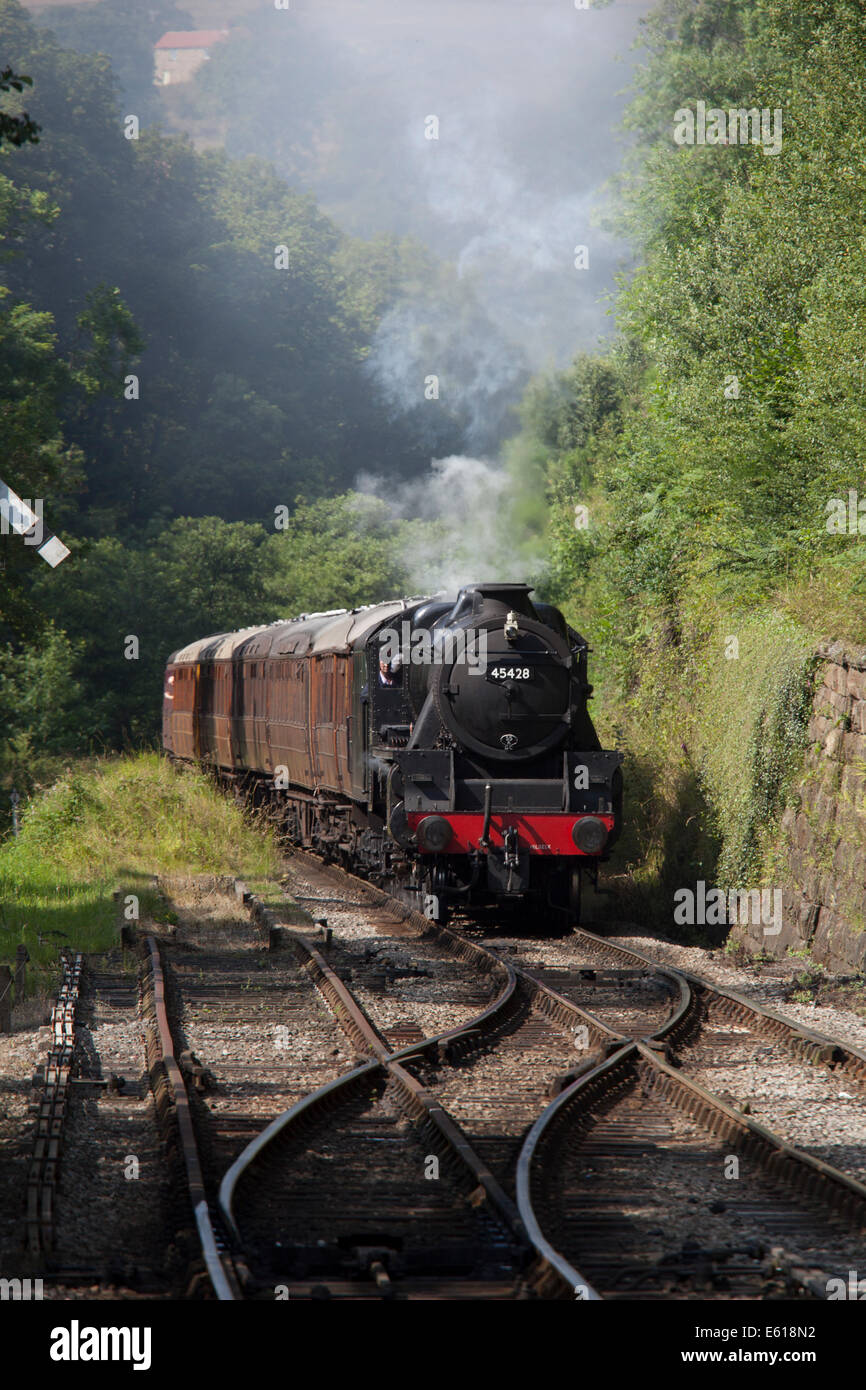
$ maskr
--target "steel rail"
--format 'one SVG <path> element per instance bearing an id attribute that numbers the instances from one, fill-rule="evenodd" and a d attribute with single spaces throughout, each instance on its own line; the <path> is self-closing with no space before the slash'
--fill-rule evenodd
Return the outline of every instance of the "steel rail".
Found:
<path id="1" fill-rule="evenodd" d="M 818 1063 L 841 1063 L 860 1079 L 866 1080 L 866 1054 L 791 1021 L 736 992 L 719 988 L 697 975 L 666 966 L 643 953 L 613 943 L 582 928 L 575 932 L 603 953 L 627 965 L 650 969 L 683 983 L 679 1006 L 659 1029 L 634 1045 L 634 1055 L 656 1071 L 650 1074 L 654 1081 L 663 1076 L 668 1094 L 715 1132 L 723 1130 L 730 1136 L 737 1135 L 758 1149 L 766 1170 L 808 1195 L 818 1184 L 829 1205 L 862 1222 L 866 1213 L 866 1185 L 791 1145 L 734 1109 L 660 1058 L 652 1044 L 677 1042 L 697 1024 L 700 1006 L 708 995 L 743 1021 L 752 1020 L 760 1031 L 771 1033 L 792 1051 Z M 587 1086 L 603 1076 L 611 1063 L 626 1056 L 624 1051 L 573 1083 L 540 1115 L 525 1142 L 518 1161 L 518 1209 L 538 1255 L 564 1280 L 587 1286 L 543 1234 L 532 1204 L 532 1166 L 540 1140 L 546 1136 L 549 1127 L 572 1106 Z"/>
<path id="2" fill-rule="evenodd" d="M 541 1261 L 552 1270 L 560 1283 L 574 1293 L 580 1290 L 581 1301 L 601 1301 L 601 1296 L 568 1260 L 558 1252 L 544 1234 L 535 1212 L 531 1193 L 534 1161 L 539 1142 L 548 1138 L 552 1127 L 552 1123 L 564 1108 L 570 1107 L 581 1092 L 595 1087 L 615 1069 L 621 1068 L 622 1064 L 635 1051 L 635 1044 L 630 1042 L 572 1083 L 541 1112 L 526 1137 L 518 1159 L 516 1178 L 516 1190 L 518 1209 L 530 1240 Z"/>
<path id="3" fill-rule="evenodd" d="M 768 1171 L 798 1193 L 809 1196 L 819 1190 L 826 1203 L 862 1229 L 866 1229 L 866 1184 L 787 1142 L 752 1118 L 740 1112 L 683 1072 L 673 1067 L 642 1042 L 636 1042 L 637 1053 L 649 1071 L 644 1078 L 680 1109 L 712 1132 L 726 1139 L 737 1137 L 745 1140 L 744 1149 L 756 1152 Z"/>
<path id="4" fill-rule="evenodd" d="M 788 1018 L 734 990 L 720 986 L 693 972 L 662 964 L 642 952 L 615 944 L 608 939 L 579 927 L 574 936 L 585 938 L 593 948 L 627 961 L 634 961 L 672 975 L 681 975 L 699 1004 L 707 998 L 716 999 L 728 1013 L 743 1022 L 753 1019 L 758 1030 L 774 1037 L 798 1055 L 817 1064 L 840 1065 L 866 1085 L 866 1050 L 839 1041 Z M 659 1039 L 663 1036 L 660 1031 L 649 1036 Z"/>
<path id="5" fill-rule="evenodd" d="M 328 1105 L 340 1092 L 355 1088 L 359 1079 L 379 1074 L 386 1080 L 393 1080 L 402 1092 L 402 1107 L 413 1120 L 430 1121 L 471 1179 L 473 1186 L 482 1188 L 487 1198 L 503 1219 L 517 1243 L 525 1248 L 528 1242 L 516 1206 L 469 1142 L 459 1125 L 410 1073 L 392 1055 L 384 1060 L 373 1058 L 312 1092 L 277 1117 L 247 1145 L 223 1177 L 219 1192 L 220 1211 L 234 1238 L 242 1248 L 242 1237 L 234 1210 L 234 1204 L 239 1184 L 262 1154 L 292 1126 Z"/>
<path id="6" fill-rule="evenodd" d="M 37 1256 L 52 1250 L 55 1236 L 56 1216 L 55 1202 L 66 1119 L 69 1112 L 70 1087 L 76 1042 L 75 1015 L 79 1000 L 84 958 L 83 952 L 63 957 L 61 981 L 50 1018 L 52 1039 L 41 1075 L 33 1149 L 27 1176 L 26 1211 L 28 1245 L 31 1253 Z"/>
<path id="7" fill-rule="evenodd" d="M 866 1080 L 866 1054 L 792 1022 L 733 991 L 721 989 L 691 972 L 680 970 L 579 928 L 577 934 L 603 953 L 642 971 L 649 969 L 673 985 L 679 1002 L 664 1023 L 641 1041 L 632 1042 L 534 976 L 531 971 L 449 929 L 432 924 L 411 908 L 336 866 L 323 866 L 305 853 L 303 858 L 329 877 L 352 881 L 362 895 L 396 919 L 410 922 L 424 937 L 434 936 L 449 953 L 484 962 L 487 969 L 499 966 L 508 972 L 508 986 L 478 1019 L 389 1055 L 391 1061 L 408 1060 L 436 1049 L 450 1059 L 459 1048 L 477 1043 L 481 1032 L 489 1031 L 516 995 L 519 981 L 529 993 L 533 1004 L 559 1021 L 579 1019 L 589 1027 L 594 1044 L 609 1053 L 603 1061 L 578 1075 L 537 1118 L 522 1146 L 517 1172 L 517 1208 L 521 1226 L 545 1270 L 551 1271 L 561 1292 L 567 1288 L 589 1302 L 600 1296 L 544 1235 L 532 1204 L 533 1165 L 552 1125 L 630 1059 L 649 1071 L 650 1082 L 661 1087 L 672 1102 L 699 1119 L 710 1131 L 738 1137 L 758 1153 L 767 1172 L 798 1192 L 813 1195 L 817 1185 L 827 1203 L 848 1217 L 862 1220 L 866 1209 L 866 1186 L 791 1145 L 738 1112 L 671 1067 L 657 1053 L 658 1046 L 671 1047 L 699 1025 L 701 1005 L 708 996 L 783 1040 L 789 1047 L 817 1062 L 842 1063 Z M 303 941 L 304 948 L 318 955 L 311 943 Z"/>
<path id="8" fill-rule="evenodd" d="M 659 1091 L 663 1098 L 715 1136 L 738 1142 L 745 1153 L 753 1156 L 772 1180 L 797 1196 L 820 1199 L 860 1231 L 866 1228 L 866 1185 L 781 1139 L 756 1121 L 741 1113 L 665 1061 L 647 1043 L 635 1041 L 583 1076 L 561 1093 L 538 1117 L 523 1146 L 517 1163 L 517 1207 L 538 1256 L 556 1272 L 562 1282 L 588 1291 L 589 1285 L 545 1235 L 534 1208 L 533 1182 L 538 1180 L 540 1162 L 539 1145 L 548 1142 L 557 1124 L 568 1123 L 568 1113 L 578 1107 L 581 1118 L 587 1118 L 594 1103 L 623 1079 L 615 1073 L 628 1065 L 634 1079 Z M 592 1300 L 591 1291 L 580 1296 Z"/>
<path id="9" fill-rule="evenodd" d="M 152 988 L 160 1055 L 172 1093 L 189 1196 L 208 1275 L 219 1301 L 234 1301 L 241 1295 L 234 1272 L 221 1255 L 207 1199 L 188 1095 L 181 1071 L 176 1059 L 166 1006 L 164 977 L 158 947 L 154 937 L 148 935 L 146 943 L 149 954 Z"/>
<path id="10" fill-rule="evenodd" d="M 384 891 L 364 882 L 338 866 L 322 865 L 314 856 L 294 851 L 312 870 L 342 885 L 348 881 L 373 908 L 385 909 L 396 921 L 410 922 L 424 939 L 434 938 L 450 955 L 482 964 L 487 972 L 502 972 L 505 984 L 496 999 L 479 1014 L 453 1028 L 411 1044 L 394 1052 L 356 999 L 311 940 L 300 931 L 283 928 L 283 934 L 306 960 L 313 978 L 334 1016 L 354 1043 L 372 1053 L 371 1061 L 320 1088 L 279 1116 L 243 1150 L 222 1179 L 219 1197 L 221 1213 L 236 1242 L 242 1239 L 233 1207 L 239 1182 L 275 1140 L 360 1077 L 382 1068 L 397 1082 L 415 1118 L 425 1118 L 435 1125 L 445 1142 L 459 1156 L 521 1244 L 530 1239 L 521 1211 L 507 1196 L 452 1117 L 401 1064 L 432 1054 L 450 1061 L 476 1047 L 519 1006 L 519 983 L 523 983 L 531 1005 L 561 1024 L 585 1025 L 591 1042 L 599 1051 L 618 1053 L 629 1040 L 533 976 L 488 949 L 426 919 Z M 680 995 L 678 1013 L 691 1007 L 689 988 L 670 973 Z"/>
<path id="11" fill-rule="evenodd" d="M 344 1088 L 356 1085 L 358 1078 L 379 1071 L 395 1082 L 401 1094 L 403 1107 L 413 1119 L 429 1121 L 469 1174 L 475 1187 L 481 1187 L 519 1244 L 525 1247 L 527 1242 L 517 1208 L 467 1139 L 460 1126 L 401 1063 L 416 1057 L 426 1049 L 459 1039 L 462 1032 L 475 1034 L 487 1028 L 514 1001 L 516 986 L 514 972 L 504 963 L 490 957 L 505 976 L 505 987 L 493 1004 L 461 1026 L 393 1053 L 358 1001 L 314 945 L 300 933 L 285 929 L 285 934 L 300 953 L 306 955 L 316 985 L 340 1025 L 355 1044 L 373 1054 L 369 1061 L 328 1083 L 281 1114 L 246 1146 L 222 1179 L 218 1200 L 223 1218 L 236 1241 L 243 1243 L 233 1207 L 239 1182 L 260 1157 L 290 1127 L 328 1103 Z"/>
<path id="12" fill-rule="evenodd" d="M 342 1074 L 296 1102 L 272 1121 L 247 1145 L 225 1173 L 220 1184 L 218 1201 L 222 1215 L 234 1239 L 241 1245 L 241 1236 L 234 1214 L 234 1197 L 239 1180 L 270 1144 L 291 1125 L 302 1118 L 308 1118 L 314 1111 L 325 1107 L 340 1089 L 351 1085 L 382 1070 L 381 1064 L 376 1058 L 363 1063 L 351 1072 Z"/>
<path id="13" fill-rule="evenodd" d="M 708 997 L 716 999 L 722 1007 L 782 1041 L 790 1050 L 817 1063 L 845 1065 L 859 1080 L 866 1081 L 866 1053 L 795 1023 L 736 992 L 720 988 L 692 972 L 678 969 L 580 928 L 574 934 L 627 966 L 660 975 L 673 985 L 678 995 L 677 1005 L 662 1026 L 633 1043 L 535 977 L 532 972 L 449 929 L 436 926 L 384 892 L 334 866 L 332 874 L 352 879 L 361 892 L 394 915 L 410 921 L 426 935 L 434 934 L 445 948 L 493 957 L 527 985 L 542 1009 L 578 1016 L 594 1030 L 593 1040 L 610 1054 L 600 1064 L 581 1074 L 557 1096 L 538 1118 L 526 1138 L 518 1161 L 517 1204 L 523 1228 L 544 1266 L 551 1270 L 561 1286 L 581 1289 L 588 1302 L 599 1296 L 545 1237 L 533 1208 L 531 1196 L 532 1163 L 551 1123 L 565 1114 L 577 1100 L 627 1057 L 641 1058 L 656 1083 L 663 1077 L 669 1093 L 692 1113 L 700 1113 L 712 1131 L 721 1126 L 759 1148 L 765 1167 L 777 1177 L 784 1176 L 800 1192 L 819 1183 L 829 1204 L 852 1216 L 866 1211 L 866 1186 L 791 1145 L 738 1112 L 667 1064 L 655 1049 L 675 1046 L 700 1026 L 701 1007 Z M 406 1057 L 426 1051 L 428 1040 L 403 1050 Z"/>
<path id="14" fill-rule="evenodd" d="M 482 1039 L 505 1014 L 507 1007 L 518 1002 L 518 982 L 522 981 L 529 992 L 533 1006 L 561 1024 L 567 1014 L 571 1024 L 585 1024 L 597 1047 L 608 1049 L 629 1040 L 598 1018 L 506 958 L 451 929 L 432 922 L 416 910 L 338 865 L 326 865 L 307 851 L 293 848 L 291 856 L 336 883 L 349 882 L 370 905 L 385 910 L 395 923 L 404 922 L 414 927 L 422 939 L 433 939 L 450 955 L 482 965 L 485 971 L 500 970 L 506 973 L 506 983 L 500 995 L 478 1016 L 454 1028 L 412 1044 L 392 1055 L 399 1060 L 446 1049 L 448 1061 L 455 1060 Z M 301 939 L 307 949 L 316 950 L 300 932 L 288 932 L 290 936 Z M 673 981 L 676 973 L 667 972 Z"/>

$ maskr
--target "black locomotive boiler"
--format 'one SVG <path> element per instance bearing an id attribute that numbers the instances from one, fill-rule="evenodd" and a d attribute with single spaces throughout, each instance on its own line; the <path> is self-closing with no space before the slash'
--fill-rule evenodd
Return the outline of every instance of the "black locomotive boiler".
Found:
<path id="1" fill-rule="evenodd" d="M 466 585 L 457 596 L 407 599 L 346 611 L 320 613 L 197 641 L 171 655 L 165 673 L 162 743 L 171 757 L 203 764 L 277 807 L 289 838 L 409 896 L 430 918 L 442 921 L 452 903 L 529 902 L 547 913 L 578 915 L 582 874 L 594 875 L 621 831 L 622 754 L 601 748 L 588 711 L 587 644 L 554 607 L 530 600 L 531 588 L 521 582 Z"/>

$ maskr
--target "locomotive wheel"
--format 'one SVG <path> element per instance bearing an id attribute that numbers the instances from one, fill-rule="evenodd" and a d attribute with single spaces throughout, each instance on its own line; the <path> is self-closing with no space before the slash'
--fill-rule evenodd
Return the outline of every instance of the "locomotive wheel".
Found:
<path id="1" fill-rule="evenodd" d="M 424 885 L 421 900 L 421 906 L 424 916 L 441 926 L 446 924 L 449 913 L 445 889 L 445 881 L 446 875 L 444 869 L 437 867 L 424 874 Z"/>
<path id="2" fill-rule="evenodd" d="M 569 875 L 569 895 L 568 908 L 570 924 L 575 927 L 580 924 L 581 910 L 582 884 L 582 873 L 580 867 L 574 866 Z"/>
<path id="3" fill-rule="evenodd" d="M 579 924 L 581 912 L 582 871 L 578 865 L 553 867 L 543 865 L 547 871 L 539 880 L 538 903 L 538 920 L 545 925 L 539 929 L 550 935 L 566 934 Z"/>

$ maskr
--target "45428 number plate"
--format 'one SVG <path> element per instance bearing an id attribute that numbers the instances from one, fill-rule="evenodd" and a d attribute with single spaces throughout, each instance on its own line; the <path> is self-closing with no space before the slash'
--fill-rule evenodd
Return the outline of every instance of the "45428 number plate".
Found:
<path id="1" fill-rule="evenodd" d="M 534 673 L 534 668 L 529 666 L 503 665 L 499 665 L 489 668 L 487 673 L 490 678 L 496 680 L 504 680 L 508 679 L 519 680 L 532 680 Z"/>

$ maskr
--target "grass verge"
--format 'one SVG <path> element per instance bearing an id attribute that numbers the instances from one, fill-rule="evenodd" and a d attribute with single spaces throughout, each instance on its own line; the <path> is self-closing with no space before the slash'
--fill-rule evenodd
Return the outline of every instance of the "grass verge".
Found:
<path id="1" fill-rule="evenodd" d="M 155 752 L 114 757 L 67 773 L 25 805 L 19 838 L 7 838 L 0 846 L 0 963 L 13 963 L 17 946 L 22 942 L 30 953 L 30 984 L 37 989 L 53 971 L 62 948 L 99 952 L 116 944 L 124 910 L 158 918 L 164 906 L 152 880 L 156 874 L 232 873 L 254 882 L 279 876 L 280 858 L 270 830 L 254 824 L 200 772 L 177 768 Z M 124 897 L 119 904 L 113 896 L 118 889 Z"/>

